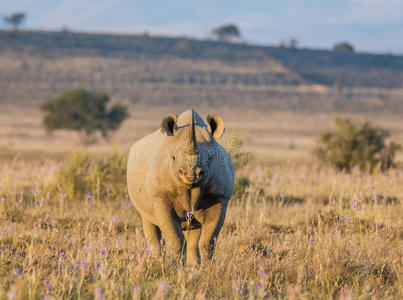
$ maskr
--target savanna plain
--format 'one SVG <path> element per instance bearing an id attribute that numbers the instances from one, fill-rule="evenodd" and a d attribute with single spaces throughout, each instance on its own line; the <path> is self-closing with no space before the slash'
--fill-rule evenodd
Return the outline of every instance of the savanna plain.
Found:
<path id="1" fill-rule="evenodd" d="M 218 239 L 214 258 L 196 268 L 163 259 L 145 244 L 141 219 L 127 196 L 125 178 L 127 149 L 136 139 L 158 128 L 160 121 L 167 113 L 184 111 L 182 107 L 149 108 L 138 105 L 131 106 L 131 117 L 113 137 L 112 144 L 102 142 L 84 147 L 74 133 L 62 132 L 49 136 L 41 126 L 41 114 L 36 107 L 9 105 L 2 106 L 1 122 L 0 207 L 0 299 L 254 299 L 265 298 L 310 299 L 403 299 L 403 205 L 403 173 L 401 152 L 397 159 L 398 167 L 383 173 L 368 174 L 355 169 L 350 173 L 340 172 L 318 164 L 312 154 L 318 132 L 331 127 L 334 115 L 288 112 L 262 112 L 224 108 L 214 111 L 222 116 L 226 125 L 226 133 L 220 142 L 235 153 L 250 153 L 249 161 L 236 161 L 245 156 L 233 155 L 237 167 L 234 193 L 230 201 L 226 221 Z M 373 115 L 352 117 L 371 121 L 391 131 L 391 136 L 399 142 L 403 142 L 403 123 L 398 116 Z M 206 107 L 196 108 L 203 115 L 213 112 Z"/>

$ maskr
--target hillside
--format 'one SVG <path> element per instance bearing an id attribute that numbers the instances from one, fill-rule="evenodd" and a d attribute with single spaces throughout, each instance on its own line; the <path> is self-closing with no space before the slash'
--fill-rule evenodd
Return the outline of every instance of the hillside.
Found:
<path id="1" fill-rule="evenodd" d="M 400 90 L 403 86 L 403 56 L 343 53 L 330 51 L 268 47 L 195 40 L 182 38 L 155 37 L 144 35 L 127 35 L 60 32 L 24 31 L 16 32 L 0 31 L 0 98 L 2 102 L 43 101 L 65 90 L 81 86 L 95 90 L 102 90 L 111 94 L 115 100 L 150 105 L 188 105 L 203 104 L 211 106 L 234 106 L 261 109 L 317 111 L 401 111 Z"/>

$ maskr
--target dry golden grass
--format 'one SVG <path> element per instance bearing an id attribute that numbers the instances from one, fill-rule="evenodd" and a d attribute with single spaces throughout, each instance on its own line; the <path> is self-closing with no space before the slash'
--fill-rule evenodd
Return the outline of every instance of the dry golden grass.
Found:
<path id="1" fill-rule="evenodd" d="M 243 191 L 238 183 L 236 193 L 231 200 L 226 222 L 220 235 L 214 260 L 195 269 L 154 257 L 145 244 L 140 217 L 127 198 L 97 197 L 95 191 L 90 202 L 84 196 L 71 202 L 63 195 L 55 175 L 68 154 L 82 147 L 76 134 L 62 131 L 48 137 L 41 125 L 41 115 L 36 106 L 3 105 L 0 126 L 0 299 L 41 299 L 45 297 L 73 299 L 136 299 L 189 298 L 206 299 L 225 298 L 281 298 L 398 299 L 403 297 L 403 242 L 403 171 L 399 169 L 383 174 L 367 175 L 356 171 L 351 174 L 338 173 L 330 169 L 317 167 L 310 154 L 318 133 L 324 129 L 331 127 L 334 115 L 285 112 L 258 112 L 251 110 L 196 108 L 203 116 L 213 111 L 220 114 L 226 123 L 227 131 L 223 141 L 231 135 L 240 137 L 244 143 L 243 149 L 266 155 L 258 156 L 260 160 L 237 171 L 236 178 L 248 177 L 252 184 Z M 168 113 L 184 111 L 184 107 L 148 107 L 137 105 L 131 107 L 132 116 L 114 136 L 114 144 L 125 150 L 138 138 L 156 129 L 162 117 Z M 350 115 L 359 119 L 367 119 L 391 131 L 392 138 L 403 144 L 403 124 L 396 115 Z M 101 142 L 85 148 L 99 158 L 110 151 L 111 145 Z M 262 162 L 268 157 L 269 166 Z M 397 163 L 403 160 L 401 152 Z"/>
<path id="2" fill-rule="evenodd" d="M 0 299 L 12 298 L 17 299 L 61 299 L 163 299 L 167 298 L 196 299 L 273 298 L 310 299 L 398 299 L 403 297 L 402 257 L 403 223 L 403 171 L 393 170 L 385 174 L 367 175 L 356 171 L 351 174 L 338 173 L 329 169 L 298 163 L 247 166 L 237 172 L 237 177 L 247 176 L 252 184 L 244 190 L 240 188 L 231 200 L 226 221 L 218 241 L 214 259 L 197 268 L 191 268 L 153 256 L 145 243 L 140 217 L 127 199 L 77 199 L 71 202 L 54 187 L 54 175 L 61 165 L 54 161 L 25 161 L 16 159 L 1 162 L 0 195 Z"/>

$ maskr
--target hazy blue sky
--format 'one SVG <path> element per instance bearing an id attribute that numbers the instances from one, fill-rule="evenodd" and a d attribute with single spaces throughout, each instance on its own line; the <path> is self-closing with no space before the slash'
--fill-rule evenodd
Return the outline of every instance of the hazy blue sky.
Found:
<path id="1" fill-rule="evenodd" d="M 329 48 L 336 42 L 344 40 L 352 42 L 358 50 L 367 51 L 403 53 L 403 0 L 248 0 L 242 1 L 232 0 L 205 0 L 201 1 L 183 0 L 91 0 L 0 0 L 0 14 L 4 16 L 14 11 L 25 11 L 28 16 L 24 27 L 39 29 L 58 29 L 66 27 L 72 30 L 142 33 L 146 31 L 152 34 L 195 37 L 200 38 L 207 37 L 212 27 L 224 23 L 232 22 L 239 25 L 244 39 L 249 42 L 275 46 L 281 40 L 296 37 L 302 47 Z"/>

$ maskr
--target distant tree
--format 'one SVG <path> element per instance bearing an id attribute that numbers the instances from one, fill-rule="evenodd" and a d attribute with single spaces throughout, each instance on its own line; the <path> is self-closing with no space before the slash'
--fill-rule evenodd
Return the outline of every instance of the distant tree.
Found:
<path id="1" fill-rule="evenodd" d="M 26 14 L 22 12 L 15 12 L 8 16 L 4 17 L 4 21 L 13 27 L 14 30 L 18 30 L 20 26 L 24 21 L 26 17 Z"/>
<path id="2" fill-rule="evenodd" d="M 43 119 L 43 123 L 48 132 L 60 129 L 64 129 L 77 131 L 83 139 L 88 140 L 96 131 L 100 131 L 103 137 L 107 139 L 110 131 L 114 131 L 119 128 L 121 124 L 129 115 L 126 107 L 119 104 L 115 104 L 108 110 L 106 106 L 109 101 L 109 96 L 105 94 L 92 93 L 83 89 L 77 89 L 63 93 L 50 101 L 41 104 L 41 108 L 45 113 Z"/>
<path id="3" fill-rule="evenodd" d="M 286 48 L 286 43 L 284 41 L 280 41 L 278 45 L 279 48 Z"/>
<path id="4" fill-rule="evenodd" d="M 289 48 L 292 49 L 296 49 L 298 45 L 298 40 L 294 38 L 290 38 L 289 43 Z"/>
<path id="5" fill-rule="evenodd" d="M 227 41 L 232 38 L 237 38 L 241 36 L 241 34 L 239 28 L 234 24 L 225 24 L 227 25 L 222 25 L 212 30 L 212 34 L 216 36 L 220 41 Z"/>
<path id="6" fill-rule="evenodd" d="M 351 171 L 353 167 L 357 166 L 363 171 L 373 172 L 377 167 L 383 172 L 395 165 L 394 160 L 396 153 L 401 149 L 401 145 L 393 142 L 386 144 L 386 140 L 389 135 L 388 131 L 381 128 L 373 127 L 370 123 L 366 122 L 360 125 L 355 123 L 349 119 L 341 118 L 335 119 L 336 131 L 327 131 L 320 135 L 317 148 L 315 149 L 315 153 L 320 160 L 325 163 L 333 166 L 339 170 Z"/>
<path id="7" fill-rule="evenodd" d="M 353 53 L 354 52 L 354 48 L 353 47 L 350 43 L 346 42 L 341 42 L 334 45 L 333 48 L 334 51 L 347 52 Z"/>

